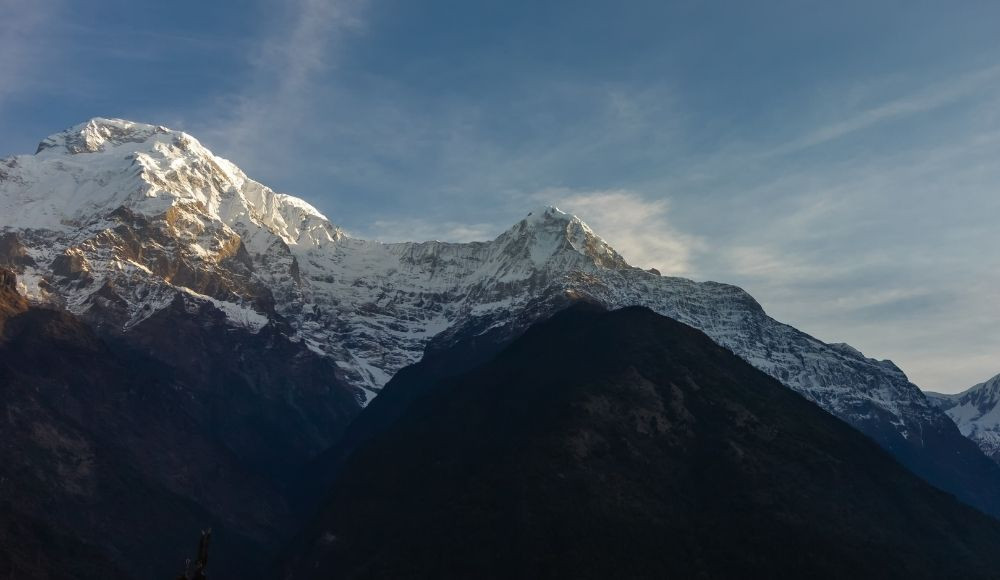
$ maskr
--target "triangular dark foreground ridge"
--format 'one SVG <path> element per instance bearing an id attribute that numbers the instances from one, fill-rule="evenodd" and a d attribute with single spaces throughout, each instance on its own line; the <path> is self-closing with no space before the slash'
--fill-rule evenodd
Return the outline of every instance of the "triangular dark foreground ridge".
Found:
<path id="1" fill-rule="evenodd" d="M 394 424 L 357 449 L 340 474 L 328 502 L 285 569 L 290 578 L 759 578 L 990 578 L 1000 569 L 1000 523 L 919 480 L 867 437 L 717 345 L 699 331 L 640 307 L 608 312 L 573 308 L 531 328 L 492 360 L 467 373 L 446 380 L 410 405 Z"/>

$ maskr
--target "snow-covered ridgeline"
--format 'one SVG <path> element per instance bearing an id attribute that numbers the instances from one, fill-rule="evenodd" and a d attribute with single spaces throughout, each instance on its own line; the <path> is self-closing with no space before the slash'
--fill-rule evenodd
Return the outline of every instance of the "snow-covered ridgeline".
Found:
<path id="1" fill-rule="evenodd" d="M 271 191 L 182 132 L 118 120 L 95 119 L 44 140 L 36 154 L 0 161 L 0 226 L 9 234 L 7 254 L 23 253 L 18 266 L 33 299 L 60 303 L 76 312 L 129 328 L 169 302 L 168 298 L 183 288 L 186 299 L 215 301 L 236 324 L 259 328 L 262 318 L 284 326 L 293 337 L 333 359 L 353 383 L 375 393 L 399 369 L 418 360 L 432 339 L 527 323 L 558 308 L 568 298 L 589 298 L 611 307 L 641 304 L 698 328 L 757 367 L 842 417 L 891 425 L 902 437 L 920 437 L 922 423 L 942 418 L 894 364 L 869 359 L 845 345 L 828 345 L 768 317 L 753 298 L 735 286 L 667 277 L 634 268 L 580 220 L 551 207 L 536 210 L 493 241 L 460 244 L 437 242 L 387 244 L 348 237 L 305 201 Z"/>

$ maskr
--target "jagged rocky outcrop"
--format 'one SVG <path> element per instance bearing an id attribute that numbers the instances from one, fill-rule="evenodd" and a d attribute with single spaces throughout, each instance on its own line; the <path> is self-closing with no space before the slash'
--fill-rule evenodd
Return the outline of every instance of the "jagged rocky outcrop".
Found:
<path id="1" fill-rule="evenodd" d="M 110 336 L 134 337 L 146 321 L 176 304 L 179 295 L 188 305 L 209 305 L 225 314 L 228 325 L 252 333 L 273 332 L 335 363 L 339 381 L 363 390 L 369 400 L 402 368 L 435 351 L 487 332 L 497 340 L 510 340 L 534 322 L 577 300 L 591 300 L 612 308 L 639 304 L 695 327 L 764 372 L 865 432 L 928 480 L 993 513 L 1000 513 L 1000 473 L 891 362 L 872 360 L 846 345 L 830 345 L 770 318 L 749 294 L 731 285 L 663 276 L 633 267 L 579 219 L 552 208 L 539 208 L 492 241 L 459 244 L 436 242 L 386 244 L 349 237 L 303 200 L 271 191 L 182 132 L 120 120 L 96 119 L 44 139 L 36 154 L 0 160 L 0 227 L 12 250 L 25 292 L 35 301 L 67 308 Z"/>
<path id="2" fill-rule="evenodd" d="M 284 579 L 493 578 L 993 578 L 1000 563 L 1000 524 L 913 476 L 872 441 L 709 340 L 703 333 L 640 307 L 607 312 L 574 306 L 532 327 L 498 355 L 466 372 L 442 381 L 414 401 L 392 425 L 356 450 L 329 493 L 327 504 L 290 554 Z"/>
<path id="3" fill-rule="evenodd" d="M 977 444 L 987 456 L 1000 464 L 1000 374 L 955 395 L 929 392 L 925 393 L 929 399 L 948 415 L 956 424 L 961 432 Z"/>

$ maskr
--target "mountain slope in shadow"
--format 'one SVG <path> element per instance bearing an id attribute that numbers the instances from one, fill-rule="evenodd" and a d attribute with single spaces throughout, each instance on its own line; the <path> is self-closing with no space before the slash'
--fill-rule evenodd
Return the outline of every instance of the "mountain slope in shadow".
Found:
<path id="1" fill-rule="evenodd" d="M 462 375 L 445 379 L 408 406 L 397 421 L 359 446 L 342 467 L 328 499 L 285 569 L 289 578 L 588 578 L 737 577 L 884 578 L 993 577 L 1000 564 L 1000 523 L 918 479 L 868 438 L 711 341 L 701 332 L 640 307 L 608 312 L 585 306 L 571 308 L 532 328 L 490 361 Z"/>
<path id="2" fill-rule="evenodd" d="M 200 529 L 214 528 L 212 577 L 245 579 L 266 577 L 265 566 L 297 527 L 290 508 L 293 477 L 310 458 L 336 438 L 359 407 L 352 390 L 338 386 L 334 367 L 264 329 L 253 335 L 213 323 L 212 312 L 189 312 L 182 306 L 164 309 L 133 334 L 137 339 L 127 344 L 107 339 L 77 317 L 64 311 L 30 306 L 17 292 L 15 275 L 0 268 L 0 462 L 0 573 L 18 579 L 174 578 L 191 555 Z"/>

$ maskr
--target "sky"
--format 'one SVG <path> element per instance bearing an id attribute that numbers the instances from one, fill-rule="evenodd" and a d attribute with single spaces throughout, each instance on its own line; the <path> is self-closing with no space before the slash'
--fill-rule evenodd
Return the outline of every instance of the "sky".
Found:
<path id="1" fill-rule="evenodd" d="M 0 156 L 33 152 L 43 137 L 96 116 L 125 118 L 184 130 L 261 182 L 305 199 L 354 235 L 387 240 L 440 239 L 458 241 L 493 238 L 538 205 L 556 205 L 581 217 L 634 264 L 673 275 L 738 284 L 752 293 L 771 315 L 828 342 L 847 342 L 872 357 L 893 359 L 921 388 L 953 393 L 1000 373 L 1000 46 L 1000 2 L 853 1 L 479 0 L 254 0 L 238 1 L 0 0 Z"/>

